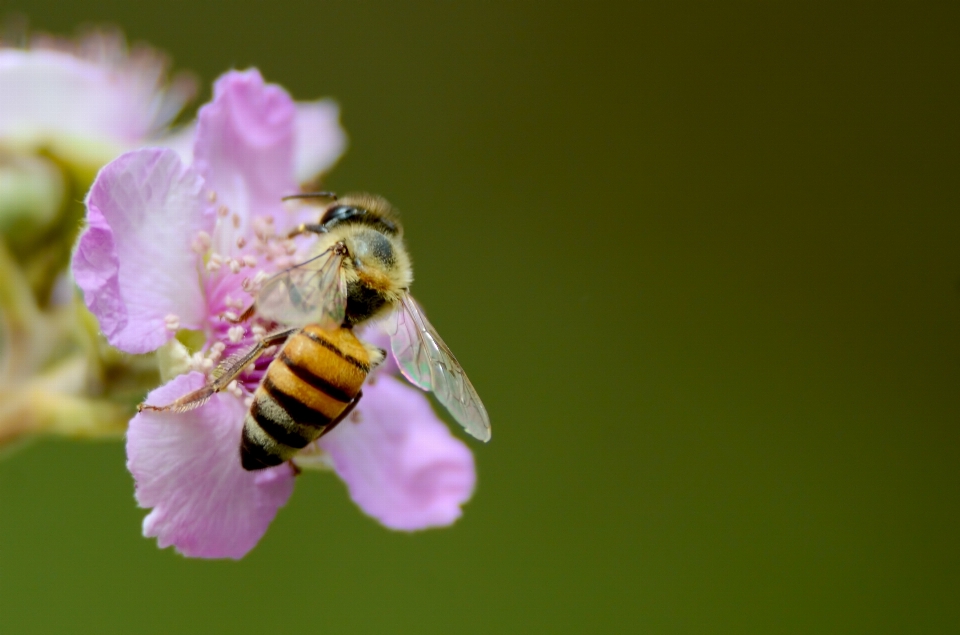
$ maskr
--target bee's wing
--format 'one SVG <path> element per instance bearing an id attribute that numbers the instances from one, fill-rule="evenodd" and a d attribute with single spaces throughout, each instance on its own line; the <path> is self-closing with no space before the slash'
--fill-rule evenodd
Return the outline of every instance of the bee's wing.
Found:
<path id="1" fill-rule="evenodd" d="M 391 335 L 391 347 L 401 371 L 406 378 L 421 389 L 431 391 L 468 433 L 480 440 L 487 441 L 492 437 L 489 417 L 477 393 L 459 363 L 410 295 L 405 293 L 393 317 L 395 321 Z"/>
<path id="2" fill-rule="evenodd" d="M 340 249 L 331 248 L 313 258 L 279 273 L 265 282 L 256 299 L 256 310 L 260 316 L 286 326 L 301 327 L 311 324 L 317 324 L 326 329 L 332 330 L 340 327 L 344 320 L 347 301 L 345 279 L 341 266 L 344 256 Z"/>

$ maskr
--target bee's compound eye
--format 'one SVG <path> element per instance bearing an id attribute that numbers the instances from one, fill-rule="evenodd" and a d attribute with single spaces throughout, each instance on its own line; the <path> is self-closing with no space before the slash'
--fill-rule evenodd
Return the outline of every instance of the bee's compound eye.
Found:
<path id="1" fill-rule="evenodd" d="M 386 266 L 393 266 L 396 262 L 394 251 L 390 242 L 383 234 L 377 232 L 370 237 L 369 244 L 369 248 L 372 256 Z"/>

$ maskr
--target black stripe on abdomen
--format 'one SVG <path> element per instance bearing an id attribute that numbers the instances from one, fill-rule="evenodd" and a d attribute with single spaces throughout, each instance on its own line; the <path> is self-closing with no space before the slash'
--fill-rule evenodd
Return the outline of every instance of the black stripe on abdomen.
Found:
<path id="1" fill-rule="evenodd" d="M 367 375 L 370 371 L 370 366 L 354 357 L 345 353 L 332 343 L 321 337 L 316 335 L 305 329 L 297 335 L 303 335 L 307 337 L 312 341 L 324 347 L 360 370 Z"/>
<path id="2" fill-rule="evenodd" d="M 279 420 L 273 416 L 277 412 L 270 412 L 271 408 L 263 407 L 262 402 L 271 398 L 267 395 L 256 395 L 250 411 L 250 415 L 261 429 L 278 443 L 296 449 L 302 449 L 313 439 L 306 437 L 297 430 L 294 421 L 286 417 L 287 421 Z M 271 400 L 277 411 L 285 413 L 275 400 Z"/>
<path id="3" fill-rule="evenodd" d="M 282 351 L 278 359 L 287 366 L 292 373 L 298 378 L 317 390 L 327 395 L 331 398 L 345 404 L 352 402 L 352 397 L 342 389 L 332 384 L 323 378 L 315 374 L 309 369 L 292 360 Z"/>
<path id="4" fill-rule="evenodd" d="M 284 462 L 284 458 L 269 452 L 247 434 L 246 428 L 244 428 L 240 448 L 240 454 L 242 467 L 248 471 L 258 470 L 279 465 Z"/>
<path id="5" fill-rule="evenodd" d="M 282 391 L 271 379 L 268 373 L 261 385 L 262 390 L 273 399 L 276 404 L 286 411 L 292 420 L 301 425 L 316 428 L 322 428 L 326 426 L 332 421 L 330 417 Z"/>

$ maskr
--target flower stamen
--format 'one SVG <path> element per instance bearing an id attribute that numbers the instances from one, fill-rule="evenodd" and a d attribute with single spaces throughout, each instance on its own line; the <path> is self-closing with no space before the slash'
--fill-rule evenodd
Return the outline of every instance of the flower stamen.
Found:
<path id="1" fill-rule="evenodd" d="M 211 237 L 206 231 L 199 231 L 193 241 L 191 245 L 194 252 L 201 254 L 205 253 L 211 247 Z"/>
<path id="2" fill-rule="evenodd" d="M 208 261 L 206 265 L 207 270 L 211 272 L 215 272 L 219 271 L 223 263 L 223 257 L 219 253 L 213 252 L 210 256 Z"/>

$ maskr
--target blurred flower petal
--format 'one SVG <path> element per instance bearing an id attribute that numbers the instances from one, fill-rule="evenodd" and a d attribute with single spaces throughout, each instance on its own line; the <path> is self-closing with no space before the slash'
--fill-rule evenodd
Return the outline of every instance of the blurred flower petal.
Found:
<path id="1" fill-rule="evenodd" d="M 167 59 L 155 50 L 141 46 L 129 51 L 121 33 L 97 31 L 77 40 L 61 39 L 44 36 L 34 38 L 29 49 L 1 48 L 0 53 L 0 138 L 8 148 L 28 149 L 53 148 L 54 153 L 94 166 L 100 165 L 120 152 L 140 145 L 168 125 L 194 93 L 195 85 L 189 77 L 182 75 L 167 83 Z"/>
<path id="2" fill-rule="evenodd" d="M 167 134 L 157 140 L 155 145 L 159 147 L 165 147 L 175 150 L 185 164 L 193 165 L 193 153 L 196 131 L 196 122 L 192 121 L 173 129 Z"/>
<path id="3" fill-rule="evenodd" d="M 203 229 L 209 230 L 210 214 L 205 213 L 201 192 L 204 182 L 195 171 L 182 163 L 174 151 L 165 149 L 145 149 L 123 155 L 102 170 L 88 197 L 88 226 L 81 236 L 73 260 L 73 272 L 88 307 L 98 318 L 102 331 L 113 346 L 130 353 L 144 353 L 154 350 L 174 336 L 166 322 L 167 316 L 176 315 L 181 328 L 199 328 L 207 314 L 198 274 L 199 257 L 191 248 L 191 240 Z"/>
<path id="4" fill-rule="evenodd" d="M 340 124 L 339 105 L 330 98 L 309 102 L 296 102 L 295 145 L 295 154 L 294 158 L 296 181 L 300 183 L 309 183 L 330 169 L 342 155 L 347 146 L 347 136 Z M 157 145 L 174 149 L 185 163 L 192 164 L 196 130 L 196 122 L 191 122 L 180 126 L 158 140 Z"/>
<path id="5" fill-rule="evenodd" d="M 292 226 L 283 210 L 281 197 L 298 191 L 294 176 L 294 141 L 296 109 L 293 101 L 285 91 L 277 85 L 265 84 L 258 70 L 228 72 L 215 82 L 213 101 L 200 109 L 193 154 L 195 167 L 205 179 L 208 188 L 216 193 L 218 206 L 225 206 L 229 213 L 229 218 L 220 223 L 214 239 L 214 250 L 224 254 L 235 248 L 236 238 L 248 234 L 252 215 L 273 216 L 279 232 L 283 233 Z"/>
<path id="6" fill-rule="evenodd" d="M 145 411 L 134 417 L 130 424 L 127 441 L 128 467 L 135 479 L 137 501 L 144 508 L 154 508 L 144 520 L 144 536 L 157 537 L 160 548 L 173 545 L 184 556 L 209 558 L 241 558 L 257 544 L 280 508 L 287 502 L 293 490 L 294 473 L 288 464 L 256 472 L 244 471 L 240 464 L 239 445 L 246 408 L 240 399 L 221 392 L 200 408 L 184 413 Z M 165 404 L 205 384 L 204 375 L 195 372 L 178 378 L 150 393 L 147 403 Z"/>
<path id="7" fill-rule="evenodd" d="M 321 447 L 330 454 L 335 470 L 348 486 L 351 497 L 360 508 L 389 528 L 401 530 L 415 530 L 449 525 L 461 515 L 461 507 L 472 495 L 476 479 L 473 457 L 466 445 L 451 434 L 447 426 L 435 415 L 424 393 L 390 376 L 380 375 L 375 382 L 363 386 L 364 396 L 358 407 L 359 423 L 352 416 L 320 440 Z"/>
<path id="8" fill-rule="evenodd" d="M 329 98 L 315 101 L 297 103 L 295 163 L 296 178 L 299 183 L 309 182 L 330 169 L 345 151 L 347 141 L 346 134 L 339 122 L 340 114 L 338 104 Z"/>

